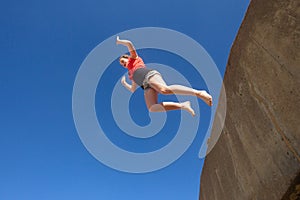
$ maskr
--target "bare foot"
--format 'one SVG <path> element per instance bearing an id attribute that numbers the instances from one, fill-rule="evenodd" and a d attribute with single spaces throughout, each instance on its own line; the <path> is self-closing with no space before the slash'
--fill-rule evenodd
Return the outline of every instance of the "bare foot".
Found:
<path id="1" fill-rule="evenodd" d="M 201 98 L 208 106 L 212 106 L 212 99 L 211 95 L 210 95 L 204 90 L 200 90 L 200 92 L 199 90 L 197 94 L 196 94 L 198 98 Z"/>
<path id="2" fill-rule="evenodd" d="M 194 111 L 191 107 L 191 105 L 190 101 L 186 101 L 186 102 L 181 103 L 182 107 L 182 109 L 187 111 L 194 117 L 195 116 L 195 112 Z"/>

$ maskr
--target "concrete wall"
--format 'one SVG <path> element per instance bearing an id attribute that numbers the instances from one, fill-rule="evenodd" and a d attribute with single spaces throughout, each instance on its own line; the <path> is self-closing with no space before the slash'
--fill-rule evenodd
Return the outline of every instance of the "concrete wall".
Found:
<path id="1" fill-rule="evenodd" d="M 286 192 L 292 181 L 300 171 L 300 34 L 300 0 L 252 0 L 231 50 L 224 79 L 227 98 L 227 110 L 224 129 L 216 145 L 206 158 L 201 178 L 200 195 L 200 200 L 246 200 L 250 199 L 267 200 L 274 200 L 281 199 Z"/>

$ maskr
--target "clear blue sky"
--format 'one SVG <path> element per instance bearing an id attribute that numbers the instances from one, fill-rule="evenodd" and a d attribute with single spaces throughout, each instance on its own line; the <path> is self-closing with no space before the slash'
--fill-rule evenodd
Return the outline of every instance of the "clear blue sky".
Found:
<path id="1" fill-rule="evenodd" d="M 72 90 L 77 71 L 89 52 L 108 37 L 129 29 L 148 26 L 168 28 L 184 33 L 202 45 L 211 56 L 222 73 L 224 73 L 230 49 L 247 8 L 249 1 L 228 0 L 224 1 L 215 0 L 207 1 L 200 0 L 186 1 L 168 0 L 136 1 L 110 1 L 106 0 L 70 1 L 63 0 L 41 1 L 36 0 L 20 1 L 11 0 L 2 3 L 0 15 L 0 89 L 1 93 L 0 108 L 0 200 L 64 200 L 69 199 L 102 200 L 172 200 L 191 200 L 198 199 L 200 185 L 200 177 L 203 161 L 197 157 L 203 137 L 202 133 L 207 127 L 204 121 L 193 143 L 183 156 L 171 165 L 161 170 L 145 174 L 133 174 L 116 171 L 102 164 L 88 152 L 80 140 L 75 127 L 72 114 Z M 107 111 L 97 113 L 99 120 L 107 118 L 104 128 L 116 133 L 109 136 L 115 143 L 132 151 L 142 151 L 143 141 L 126 139 L 114 125 Z M 111 93 L 110 76 L 116 79 L 125 71 L 120 67 L 111 67 L 97 87 L 103 89 L 96 96 L 98 111 L 105 108 L 105 103 L 110 103 L 106 95 Z M 147 61 L 167 64 L 179 68 L 178 63 L 184 65 L 184 61 L 170 61 L 173 55 L 163 52 L 158 53 L 150 50 L 140 51 Z M 148 124 L 147 119 L 141 116 L 148 114 L 143 104 L 143 93 L 139 89 L 133 97 L 135 102 L 141 102 L 141 108 L 137 110 L 130 108 L 134 119 L 139 125 Z M 149 148 L 159 148 L 171 140 L 174 134 L 162 134 L 147 143 Z M 197 85 L 198 76 L 193 76 L 193 70 L 187 70 L 186 75 L 195 86 L 205 88 L 205 85 Z M 176 121 L 180 113 L 175 111 L 168 114 L 171 119 Z M 199 101 L 201 112 L 207 113 L 209 108 Z M 170 133 L 177 125 L 168 124 Z M 103 87 L 104 81 L 108 88 Z M 98 101 L 103 101 L 104 106 Z"/>

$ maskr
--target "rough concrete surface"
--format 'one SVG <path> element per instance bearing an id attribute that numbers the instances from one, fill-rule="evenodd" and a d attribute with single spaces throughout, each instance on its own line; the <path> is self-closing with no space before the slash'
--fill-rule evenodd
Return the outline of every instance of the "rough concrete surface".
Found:
<path id="1" fill-rule="evenodd" d="M 227 102 L 227 110 L 224 129 L 218 141 L 206 158 L 201 177 L 200 194 L 200 200 L 281 200 L 300 171 L 300 33 L 300 0 L 251 0 L 246 14 L 231 50 L 224 78 Z"/>

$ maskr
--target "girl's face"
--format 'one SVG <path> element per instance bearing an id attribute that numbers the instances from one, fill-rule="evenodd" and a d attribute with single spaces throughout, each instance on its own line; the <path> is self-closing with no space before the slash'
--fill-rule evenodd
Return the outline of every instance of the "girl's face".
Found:
<path id="1" fill-rule="evenodd" d="M 121 58 L 120 60 L 120 64 L 124 67 L 126 68 L 128 62 L 128 58 Z"/>

